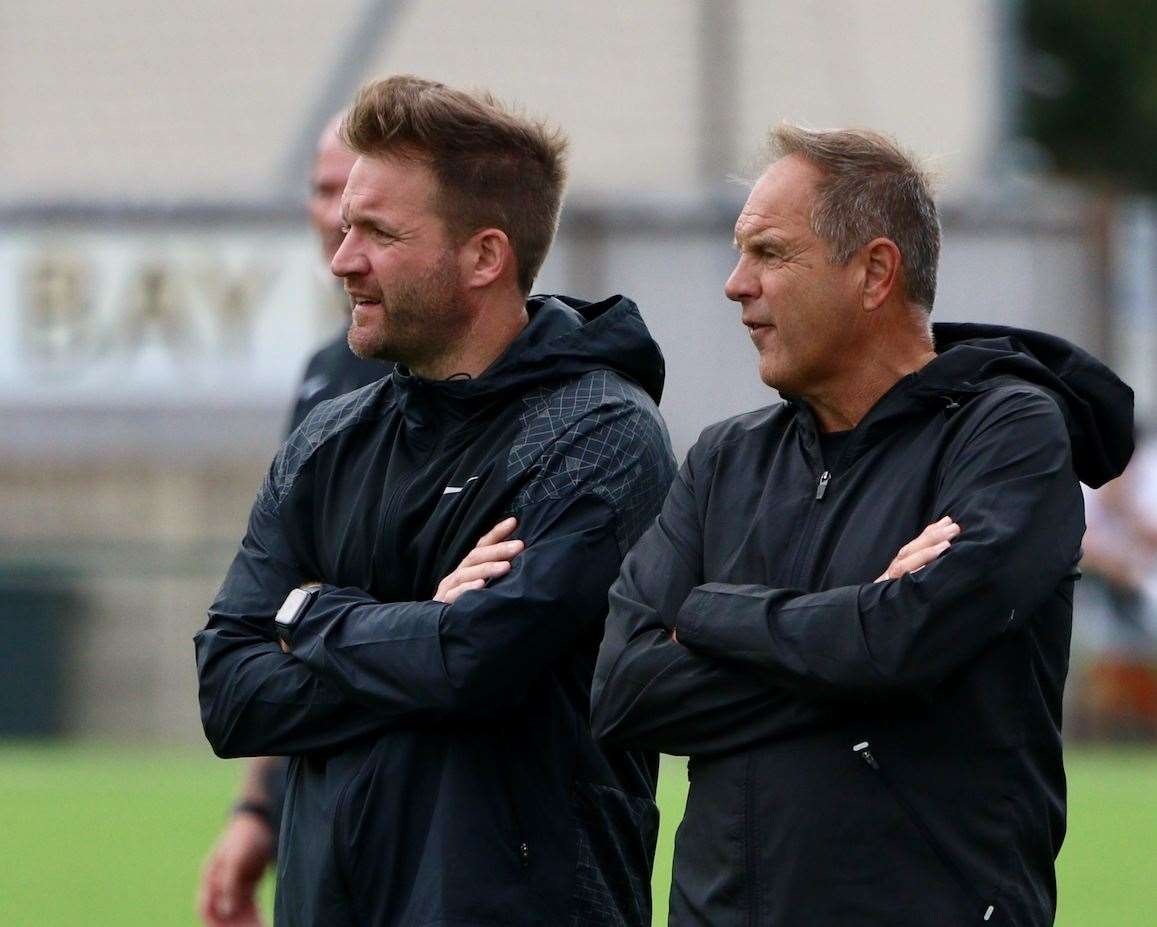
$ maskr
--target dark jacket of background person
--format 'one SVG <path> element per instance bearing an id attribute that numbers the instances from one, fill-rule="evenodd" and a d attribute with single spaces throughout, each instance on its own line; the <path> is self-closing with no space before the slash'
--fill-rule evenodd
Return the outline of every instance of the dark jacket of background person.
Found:
<path id="1" fill-rule="evenodd" d="M 287 431 L 290 433 L 299 426 L 309 412 L 318 404 L 380 380 L 389 373 L 391 367 L 378 360 L 360 358 L 353 354 L 347 343 L 347 326 L 342 329 L 341 333 L 314 353 L 307 362 L 295 401 Z"/>
<path id="2" fill-rule="evenodd" d="M 607 609 L 607 591 L 626 551 L 656 514 L 676 469 L 656 405 L 663 381 L 663 359 L 631 302 L 618 298 L 574 309 L 554 297 L 530 301 L 531 323 L 488 372 L 475 380 L 426 381 L 397 370 L 385 381 L 316 408 L 278 454 L 252 512 L 249 530 L 197 643 L 203 723 L 219 755 L 291 754 L 290 783 L 280 842 L 277 923 L 282 924 L 467 925 L 650 924 L 649 881 L 657 824 L 654 755 L 596 749 L 589 728 L 590 681 Z M 489 528 L 510 512 L 526 545 L 507 575 L 449 605 L 430 600 L 437 586 Z M 326 583 L 294 634 L 293 655 L 283 654 L 273 639 L 271 618 L 291 588 L 313 577 Z"/>
<path id="3" fill-rule="evenodd" d="M 1084 510 L 1077 478 L 1096 486 L 1121 472 L 1132 450 L 1132 392 L 1095 359 L 1058 338 L 994 326 L 937 325 L 938 358 L 897 383 L 854 429 L 837 461 L 822 461 L 813 417 L 805 405 L 789 402 L 728 420 L 706 430 L 685 461 L 659 518 L 630 554 L 611 592 L 611 611 L 595 677 L 592 724 L 606 745 L 689 754 L 689 803 L 677 839 L 670 914 L 672 925 L 816 925 L 1052 924 L 1055 907 L 1054 861 L 1065 831 L 1065 786 L 1059 729 Z M 951 515 L 963 532 L 936 561 L 897 580 L 875 582 L 901 546 L 942 515 Z"/>

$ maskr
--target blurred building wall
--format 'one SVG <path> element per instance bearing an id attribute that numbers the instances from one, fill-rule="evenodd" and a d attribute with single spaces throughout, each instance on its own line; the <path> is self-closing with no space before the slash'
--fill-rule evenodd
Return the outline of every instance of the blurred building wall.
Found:
<path id="1" fill-rule="evenodd" d="M 967 182 L 981 169 L 995 132 L 997 59 L 992 0 L 961 0 L 932 7 L 917 0 L 851 0 L 835 5 L 814 0 L 637 0 L 631 4 L 606 0 L 504 0 L 482 6 L 472 0 L 300 0 L 239 4 L 218 0 L 108 0 L 97 5 L 64 0 L 4 4 L 0 16 L 0 202 L 69 198 L 132 201 L 259 200 L 296 195 L 303 178 L 283 178 L 279 168 L 307 122 L 344 105 L 357 83 L 375 76 L 407 71 L 464 86 L 481 86 L 563 126 L 573 141 L 573 194 L 614 197 L 679 192 L 718 185 L 726 173 L 747 170 L 770 125 L 785 117 L 819 126 L 861 124 L 891 132 L 939 165 L 949 186 Z M 353 65 L 343 58 L 355 37 L 371 52 Z M 345 89 L 330 80 L 334 73 L 350 74 Z"/>
<path id="2" fill-rule="evenodd" d="M 492 91 L 564 126 L 572 141 L 572 183 L 563 227 L 536 289 L 597 299 L 618 291 L 637 299 L 669 362 L 664 411 L 680 456 L 707 423 L 774 400 L 755 375 L 754 350 L 721 288 L 732 264 L 731 227 L 746 192 L 728 174 L 753 175 L 767 128 L 783 117 L 818 126 L 860 124 L 889 131 L 929 161 L 941 178 L 945 238 L 936 318 L 984 320 L 1046 328 L 1093 348 L 1104 346 L 1103 299 L 1084 197 L 999 186 L 987 174 L 998 142 L 997 53 L 992 0 L 948 4 L 729 0 L 509 2 L 345 0 L 233 3 L 46 0 L 0 7 L 0 428 L 0 574 L 31 567 L 76 591 L 80 605 L 67 642 L 66 732 L 116 739 L 199 740 L 191 640 L 239 539 L 251 500 L 278 441 L 301 363 L 341 323 L 300 211 L 310 144 L 323 119 L 369 76 L 408 71 Z"/>

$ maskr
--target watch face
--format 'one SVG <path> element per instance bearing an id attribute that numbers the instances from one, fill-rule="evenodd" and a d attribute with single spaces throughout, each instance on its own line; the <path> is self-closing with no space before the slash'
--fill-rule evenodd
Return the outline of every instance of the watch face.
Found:
<path id="1" fill-rule="evenodd" d="M 297 587 L 290 592 L 275 617 L 275 623 L 284 626 L 292 626 L 310 599 L 310 594 Z"/>

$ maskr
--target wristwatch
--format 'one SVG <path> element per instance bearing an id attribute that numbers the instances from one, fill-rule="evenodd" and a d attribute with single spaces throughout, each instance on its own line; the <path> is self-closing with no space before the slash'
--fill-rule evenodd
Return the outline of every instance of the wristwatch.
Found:
<path id="1" fill-rule="evenodd" d="M 274 618 L 274 624 L 278 639 L 288 647 L 291 642 L 293 631 L 320 591 L 322 583 L 316 582 L 311 582 L 302 585 L 290 591 Z"/>

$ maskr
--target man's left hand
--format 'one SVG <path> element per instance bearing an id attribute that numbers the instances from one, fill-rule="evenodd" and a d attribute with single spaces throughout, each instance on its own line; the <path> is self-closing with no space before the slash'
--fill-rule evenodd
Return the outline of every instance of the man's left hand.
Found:
<path id="1" fill-rule="evenodd" d="M 505 575 L 509 570 L 513 559 L 522 551 L 524 546 L 521 540 L 509 540 L 510 536 L 518 526 L 515 517 L 508 517 L 480 538 L 475 547 L 463 560 L 455 570 L 441 581 L 434 596 L 435 601 L 451 604 L 466 591 L 482 589 L 489 580 Z"/>
<path id="2" fill-rule="evenodd" d="M 905 575 L 922 569 L 941 555 L 962 530 L 948 515 L 926 527 L 917 537 L 901 548 L 885 572 L 874 581 L 878 582 L 899 578 Z"/>

